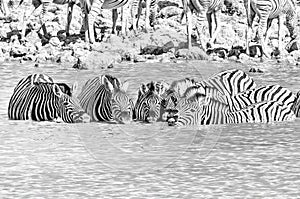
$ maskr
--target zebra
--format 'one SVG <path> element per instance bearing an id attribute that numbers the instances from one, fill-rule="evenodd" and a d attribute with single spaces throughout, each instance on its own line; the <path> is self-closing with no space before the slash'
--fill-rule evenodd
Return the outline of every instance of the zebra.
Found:
<path id="1" fill-rule="evenodd" d="M 296 95 L 296 97 L 292 107 L 292 109 L 294 112 L 296 116 L 296 117 L 300 117 L 300 91 L 298 91 Z"/>
<path id="2" fill-rule="evenodd" d="M 198 25 L 199 24 L 203 22 L 203 14 L 206 14 L 206 18 L 207 18 L 210 37 L 209 42 L 204 47 L 202 40 L 200 39 L 200 44 L 201 42 L 202 47 L 205 48 L 210 47 L 211 43 L 214 43 L 217 36 L 220 30 L 220 19 L 219 15 L 220 11 L 224 4 L 230 10 L 232 6 L 232 2 L 229 0 L 182 0 L 183 2 L 183 6 L 184 12 L 182 13 L 186 15 L 187 34 L 188 48 L 190 50 L 192 46 L 191 42 L 192 24 L 192 13 L 195 11 L 197 14 L 197 28 L 199 37 L 201 39 L 200 33 L 201 35 Z M 212 25 L 212 15 L 214 15 L 215 26 L 216 26 L 214 33 L 213 34 Z M 183 19 L 183 14 L 182 17 Z"/>
<path id="3" fill-rule="evenodd" d="M 232 96 L 243 91 L 256 88 L 257 86 L 253 79 L 241 70 L 235 69 L 230 69 L 216 74 L 206 80 L 204 80 L 197 82 L 194 80 L 188 78 L 177 81 L 175 81 L 171 84 L 170 88 L 166 93 L 163 100 L 163 105 L 164 109 L 169 116 L 172 115 L 175 106 L 179 99 L 183 97 L 188 97 L 197 92 L 203 93 L 205 88 L 205 92 L 215 99 L 223 103 L 227 103 L 227 96 Z"/>
<path id="4" fill-rule="evenodd" d="M 296 3 L 292 0 L 244 0 L 244 5 L 246 9 L 248 26 L 247 30 L 246 39 L 247 50 L 249 53 L 249 28 L 252 28 L 253 21 L 255 16 L 258 15 L 259 19 L 258 32 L 258 40 L 262 47 L 262 52 L 266 57 L 270 57 L 266 50 L 266 43 L 268 38 L 267 33 L 268 30 L 271 25 L 271 23 L 274 18 L 278 18 L 279 22 L 278 33 L 279 38 L 278 41 L 278 45 L 279 51 L 282 51 L 282 25 L 283 15 L 286 14 L 286 25 L 290 34 L 291 39 L 293 40 L 297 37 L 295 30 L 296 8 Z M 297 4 L 299 5 L 299 1 Z"/>
<path id="5" fill-rule="evenodd" d="M 162 81 L 158 81 L 158 82 L 151 81 L 150 83 L 141 85 L 138 92 L 138 97 L 134 107 L 133 118 L 134 120 L 139 121 L 150 122 L 154 122 L 162 120 L 162 105 L 161 107 L 162 95 L 165 93 L 169 86 L 166 82 Z"/>
<path id="6" fill-rule="evenodd" d="M 6 17 L 10 15 L 10 11 L 9 7 L 12 7 L 8 5 L 13 4 L 13 1 L 11 0 L 0 0 L 0 9 L 1 11 L 4 15 Z"/>
<path id="7" fill-rule="evenodd" d="M 41 27 L 45 36 L 48 34 L 46 29 L 44 17 L 47 11 L 48 7 L 50 3 L 54 3 L 60 5 L 68 4 L 67 22 L 65 30 L 66 31 L 66 35 L 69 36 L 70 35 L 69 31 L 72 18 L 73 7 L 75 4 L 81 7 L 83 5 L 77 0 L 32 0 L 32 3 L 30 4 L 30 8 L 24 11 L 23 21 L 23 25 L 21 33 L 21 37 L 24 38 L 25 36 L 27 24 L 29 23 L 30 16 L 34 13 L 32 12 L 36 11 L 42 4 L 42 11 L 40 17 L 40 21 Z M 19 4 L 19 6 L 25 1 L 23 0 L 21 0 Z"/>
<path id="8" fill-rule="evenodd" d="M 224 103 L 210 97 L 209 95 L 201 93 L 196 93 L 192 96 L 188 98 L 181 98 L 176 107 L 176 113 L 169 118 L 168 123 L 170 125 L 204 125 L 217 124 L 240 123 L 257 123 L 261 122 L 265 123 L 279 121 L 289 121 L 295 119 L 295 115 L 291 107 L 295 97 L 292 92 L 284 88 L 275 86 L 280 89 L 276 90 L 272 90 L 272 94 L 267 92 L 271 86 L 265 86 L 251 90 L 251 95 L 256 102 L 246 106 L 242 106 L 242 108 L 232 111 L 230 104 Z M 281 93 L 280 97 L 275 95 Z M 286 101 L 281 101 L 280 99 L 284 99 Z"/>
<path id="9" fill-rule="evenodd" d="M 21 79 L 15 88 L 13 93 L 10 99 L 8 109 L 8 118 L 12 120 L 28 120 L 30 119 L 34 121 L 55 121 L 60 118 L 66 123 L 89 122 L 90 118 L 84 111 L 76 98 L 70 96 L 62 91 L 61 87 L 67 88 L 66 84 L 63 83 L 59 84 L 54 83 L 52 78 L 47 75 L 43 74 L 33 74 Z"/>
<path id="10" fill-rule="evenodd" d="M 146 5 L 145 26 L 145 30 L 146 32 L 151 28 L 149 27 L 154 27 L 155 20 L 157 9 L 157 0 L 132 0 L 131 11 L 132 22 L 133 30 L 136 32 L 138 28 L 138 25 L 142 10 L 143 5 L 144 1 Z"/>
<path id="11" fill-rule="evenodd" d="M 129 123 L 132 119 L 132 115 L 133 103 L 132 99 L 128 97 L 127 91 L 129 84 L 128 82 L 121 83 L 119 79 L 110 75 L 102 75 L 88 80 L 83 87 L 81 92 L 78 96 L 79 101 L 84 110 L 91 116 L 92 121 L 101 121 L 112 122 L 113 120 L 119 123 Z"/>

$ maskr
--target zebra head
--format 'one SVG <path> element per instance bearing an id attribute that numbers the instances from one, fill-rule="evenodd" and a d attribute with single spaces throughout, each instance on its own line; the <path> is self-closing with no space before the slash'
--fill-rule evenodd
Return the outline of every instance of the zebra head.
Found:
<path id="1" fill-rule="evenodd" d="M 167 121 L 170 126 L 177 125 L 195 125 L 199 124 L 205 113 L 205 108 L 209 103 L 211 98 L 201 92 L 197 92 L 191 96 L 184 96 L 178 99 L 178 101 L 175 107 L 167 107 L 168 111 Z"/>
<path id="2" fill-rule="evenodd" d="M 80 105 L 77 99 L 72 97 L 67 94 L 66 94 L 61 90 L 60 85 L 54 84 L 53 85 L 53 90 L 54 94 L 57 98 L 58 108 L 58 115 L 64 122 L 69 123 L 71 123 L 90 122 L 90 116 L 84 112 L 83 108 Z"/>
<path id="3" fill-rule="evenodd" d="M 153 82 L 153 81 L 147 84 L 142 84 L 139 90 L 138 94 L 138 98 L 135 105 L 134 112 L 134 119 L 147 122 L 155 122 L 159 120 L 161 115 L 161 103 L 162 99 L 161 94 L 167 89 L 165 88 L 168 85 L 163 82 Z"/>
<path id="4" fill-rule="evenodd" d="M 197 83 L 192 79 L 186 78 L 184 79 L 178 80 L 173 82 L 169 88 L 170 89 L 166 90 L 162 96 L 161 109 L 161 117 L 163 121 L 167 121 L 168 115 L 172 115 L 175 108 L 180 98 L 186 96 L 191 96 L 190 92 L 192 92 L 193 91 L 189 88 L 191 87 L 195 87 Z M 197 92 L 193 90 L 194 93 Z"/>
<path id="5" fill-rule="evenodd" d="M 133 102 L 132 100 L 127 93 L 127 90 L 129 86 L 129 82 L 127 82 L 121 83 L 119 79 L 116 78 L 110 81 L 109 79 L 104 79 L 104 85 L 106 89 L 110 91 L 111 95 L 111 104 L 112 116 L 114 120 L 120 123 L 128 123 L 132 121 L 132 116 Z"/>

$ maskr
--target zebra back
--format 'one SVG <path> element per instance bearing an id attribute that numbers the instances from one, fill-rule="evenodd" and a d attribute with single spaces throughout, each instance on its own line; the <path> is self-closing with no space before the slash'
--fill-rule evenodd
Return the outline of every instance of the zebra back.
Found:
<path id="1" fill-rule="evenodd" d="M 211 77 L 207 80 L 205 80 L 198 83 L 201 85 L 207 88 L 215 88 L 222 94 L 228 96 L 232 96 L 244 91 L 247 90 L 256 88 L 256 84 L 253 79 L 244 72 L 240 70 L 236 69 L 230 69 L 232 70 L 227 70 L 219 73 Z"/>
<path id="2" fill-rule="evenodd" d="M 31 119 L 35 121 L 51 121 L 60 118 L 65 122 L 71 123 L 76 122 L 85 122 L 89 121 L 89 117 L 85 114 L 82 108 L 80 107 L 79 102 L 72 98 L 61 90 L 59 85 L 53 83 L 53 79 L 46 75 L 40 74 L 35 74 L 22 79 L 17 85 L 10 99 L 8 110 L 8 115 L 9 119 L 18 120 L 26 120 Z"/>

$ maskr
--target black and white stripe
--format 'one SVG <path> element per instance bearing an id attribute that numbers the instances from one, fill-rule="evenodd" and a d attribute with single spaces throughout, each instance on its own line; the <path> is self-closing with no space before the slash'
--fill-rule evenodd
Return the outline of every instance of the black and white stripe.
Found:
<path id="1" fill-rule="evenodd" d="M 86 82 L 82 89 L 82 92 L 78 96 L 80 103 L 84 109 L 91 117 L 93 121 L 110 121 L 114 120 L 118 122 L 123 123 L 131 121 L 132 117 L 132 111 L 133 103 L 126 92 L 128 87 L 128 82 L 121 83 L 119 79 L 109 75 L 102 75 L 102 76 L 91 79 Z"/>
<path id="2" fill-rule="evenodd" d="M 65 122 L 69 123 L 80 122 L 89 122 L 90 118 L 84 111 L 81 107 L 76 99 L 63 92 L 60 87 L 65 88 L 66 93 L 70 91 L 70 88 L 65 84 L 61 84 L 59 85 L 53 82 L 52 78 L 46 75 L 40 74 L 35 74 L 22 79 L 15 88 L 10 100 L 8 110 L 8 115 L 9 119 L 18 120 L 26 120 L 31 119 L 35 121 L 52 121 L 61 118 Z"/>

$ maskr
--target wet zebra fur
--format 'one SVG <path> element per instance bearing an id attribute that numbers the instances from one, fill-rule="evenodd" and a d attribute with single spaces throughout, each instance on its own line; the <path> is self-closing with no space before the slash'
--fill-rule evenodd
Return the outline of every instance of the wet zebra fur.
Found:
<path id="1" fill-rule="evenodd" d="M 150 83 L 141 85 L 138 92 L 138 96 L 137 100 L 135 104 L 133 115 L 133 119 L 137 121 L 152 122 L 154 122 L 162 120 L 162 108 L 161 104 L 162 100 L 162 96 L 168 88 L 169 86 L 168 84 L 162 81 L 160 82 L 152 82 L 154 81 L 150 82 Z"/>
<path id="2" fill-rule="evenodd" d="M 278 93 L 285 93 L 281 98 L 278 98 L 270 99 L 270 95 L 263 91 L 268 90 L 272 86 L 267 86 L 252 90 L 252 96 L 259 96 L 262 98 L 256 98 L 252 99 L 257 103 L 252 103 L 247 106 L 241 105 L 242 109 L 237 109 L 233 111 L 229 104 L 221 102 L 202 93 L 197 93 L 188 98 L 181 98 L 176 107 L 176 112 L 168 121 L 169 125 L 205 125 L 216 124 L 239 123 L 244 123 L 263 122 L 263 123 L 279 121 L 288 121 L 294 119 L 295 115 L 291 108 L 292 104 L 290 101 L 294 101 L 295 97 L 286 89 L 279 86 Z M 286 101 L 280 101 L 280 99 L 286 99 Z M 265 95 L 265 99 L 263 99 Z"/>
<path id="3" fill-rule="evenodd" d="M 20 80 L 15 88 L 13 93 L 10 99 L 8 110 L 8 115 L 9 119 L 16 120 L 28 120 L 30 119 L 36 121 L 51 121 L 56 120 L 60 118 L 65 122 L 69 123 L 80 122 L 89 122 L 90 118 L 84 111 L 79 104 L 77 100 L 64 92 L 70 93 L 71 91 L 70 87 L 63 83 L 59 84 L 54 83 L 52 78 L 46 75 L 40 74 L 34 74 Z"/>
<path id="4" fill-rule="evenodd" d="M 103 76 L 93 78 L 87 81 L 83 87 L 81 92 L 78 96 L 81 105 L 84 109 L 91 117 L 92 121 L 104 121 L 108 122 L 115 121 L 121 123 L 126 123 L 132 121 L 132 113 L 133 103 L 126 92 L 128 87 L 128 82 L 121 83 L 119 79 L 109 75 L 101 75 Z"/>

